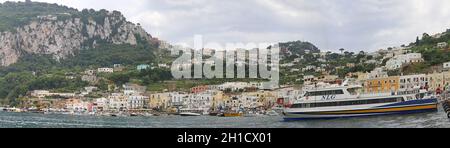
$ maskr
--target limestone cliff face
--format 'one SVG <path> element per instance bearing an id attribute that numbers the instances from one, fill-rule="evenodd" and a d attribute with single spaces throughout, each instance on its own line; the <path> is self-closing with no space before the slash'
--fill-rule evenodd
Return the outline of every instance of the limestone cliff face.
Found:
<path id="1" fill-rule="evenodd" d="M 59 19 L 54 16 L 41 16 L 29 23 L 28 25 L 17 27 L 15 31 L 1 32 L 0 35 L 0 66 L 8 66 L 18 61 L 23 54 L 42 54 L 51 55 L 58 60 L 64 58 L 85 47 L 95 47 L 99 42 L 115 44 L 127 44 L 136 45 L 138 41 L 137 36 L 144 40 L 150 41 L 151 37 L 143 28 L 128 21 L 120 14 L 110 12 L 100 21 L 96 21 L 92 18 L 86 18 L 72 17 L 65 19 Z"/>

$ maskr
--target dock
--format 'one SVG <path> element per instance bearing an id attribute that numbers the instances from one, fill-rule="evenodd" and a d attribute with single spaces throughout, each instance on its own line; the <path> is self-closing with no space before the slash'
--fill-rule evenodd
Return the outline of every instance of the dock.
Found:
<path id="1" fill-rule="evenodd" d="M 450 92 L 447 91 L 447 92 L 442 95 L 442 106 L 448 118 L 450 119 Z"/>

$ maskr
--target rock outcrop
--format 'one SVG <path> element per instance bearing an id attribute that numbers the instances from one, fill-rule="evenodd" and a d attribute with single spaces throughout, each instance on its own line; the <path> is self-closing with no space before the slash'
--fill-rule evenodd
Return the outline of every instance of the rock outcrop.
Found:
<path id="1" fill-rule="evenodd" d="M 0 66 L 8 66 L 17 62 L 23 54 L 39 54 L 52 55 L 57 61 L 73 54 L 78 50 L 89 47 L 95 47 L 98 43 L 126 44 L 137 45 L 138 39 L 150 41 L 152 37 L 140 26 L 127 21 L 123 15 L 118 12 L 107 12 L 106 16 L 101 19 L 90 17 L 78 17 L 75 15 L 68 14 L 67 18 L 63 19 L 59 19 L 55 16 L 40 16 L 26 25 L 18 27 L 14 31 L 0 32 Z"/>

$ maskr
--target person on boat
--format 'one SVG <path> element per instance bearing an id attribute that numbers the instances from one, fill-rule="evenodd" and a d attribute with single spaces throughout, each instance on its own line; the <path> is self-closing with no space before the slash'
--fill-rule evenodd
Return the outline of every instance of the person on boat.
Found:
<path id="1" fill-rule="evenodd" d="M 437 95 L 443 94 L 442 93 L 442 91 L 440 87 L 438 89 L 437 87 L 436 94 Z"/>

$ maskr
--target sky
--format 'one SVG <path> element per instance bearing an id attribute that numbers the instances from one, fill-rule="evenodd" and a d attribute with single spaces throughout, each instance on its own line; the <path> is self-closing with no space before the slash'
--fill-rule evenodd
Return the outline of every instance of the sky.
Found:
<path id="1" fill-rule="evenodd" d="M 115 10 L 121 11 L 129 21 L 140 24 L 153 36 L 173 44 L 187 42 L 193 42 L 195 35 L 202 35 L 204 42 L 216 42 L 221 44 L 234 43 L 250 43 L 296 41 L 297 40 L 308 41 L 318 46 L 321 50 L 330 51 L 336 51 L 341 48 L 353 51 L 373 51 L 394 46 L 398 46 L 412 42 L 423 33 L 436 34 L 444 31 L 450 27 L 450 9 L 446 8 L 450 5 L 450 0 L 33 0 L 45 2 L 56 3 L 76 8 L 80 10 L 84 8 Z M 0 0 L 1 3 L 7 0 Z"/>

